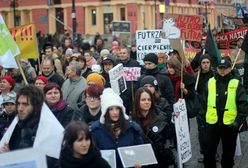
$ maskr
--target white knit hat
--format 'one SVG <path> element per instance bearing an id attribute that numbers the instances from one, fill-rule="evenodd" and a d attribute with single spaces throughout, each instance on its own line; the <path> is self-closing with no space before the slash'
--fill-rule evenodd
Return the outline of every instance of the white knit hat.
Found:
<path id="1" fill-rule="evenodd" d="M 127 114 L 126 113 L 125 108 L 123 104 L 123 102 L 119 95 L 114 92 L 112 88 L 106 88 L 105 90 L 104 88 L 103 94 L 99 97 L 101 97 L 101 112 L 100 123 L 104 124 L 105 122 L 105 115 L 109 107 L 114 106 L 120 107 L 121 108 L 125 119 L 128 120 L 129 118 Z"/>

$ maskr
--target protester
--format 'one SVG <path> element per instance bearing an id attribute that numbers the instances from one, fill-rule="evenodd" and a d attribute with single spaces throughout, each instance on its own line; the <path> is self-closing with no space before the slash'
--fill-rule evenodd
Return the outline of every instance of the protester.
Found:
<path id="1" fill-rule="evenodd" d="M 44 88 L 44 92 L 45 100 L 48 106 L 63 127 L 66 127 L 70 121 L 72 121 L 74 116 L 76 112 L 70 107 L 68 105 L 63 98 L 62 92 L 60 87 L 55 83 L 48 83 Z"/>
<path id="2" fill-rule="evenodd" d="M 48 59 L 44 59 L 42 62 L 41 67 L 42 71 L 42 75 L 46 77 L 50 83 L 51 82 L 56 83 L 61 87 L 64 82 L 64 81 L 63 77 L 59 75 L 59 74 L 55 72 L 54 67 L 54 61 L 52 59 L 46 58 Z"/>
<path id="3" fill-rule="evenodd" d="M 98 63 L 97 62 L 90 51 L 89 50 L 84 52 L 84 56 L 86 60 L 86 64 L 88 68 L 90 68 L 94 65 Z"/>
<path id="4" fill-rule="evenodd" d="M 0 141 L 1 139 L 13 120 L 16 114 L 15 100 L 16 96 L 16 95 L 12 93 L 8 93 L 3 99 L 3 101 L 2 105 L 4 109 L 2 113 L 0 115 Z"/>
<path id="5" fill-rule="evenodd" d="M 92 125 L 92 137 L 93 141 L 98 148 L 102 150 L 112 149 L 116 150 L 116 154 L 117 168 L 121 168 L 122 166 L 120 158 L 118 154 L 117 148 L 127 146 L 138 145 L 144 143 L 140 135 L 141 130 L 137 123 L 131 121 L 130 122 L 125 110 L 122 99 L 110 88 L 106 88 L 101 96 L 101 109 L 102 113 L 99 121 L 94 122 Z M 136 167 L 140 167 L 138 164 Z"/>
<path id="6" fill-rule="evenodd" d="M 159 53 L 157 54 L 158 58 L 158 63 L 157 67 L 162 71 L 165 71 L 166 70 L 166 66 L 167 60 L 168 55 L 167 55 L 164 53 Z"/>
<path id="7" fill-rule="evenodd" d="M 64 82 L 62 86 L 63 98 L 69 105 L 72 109 L 77 110 L 79 110 L 77 104 L 78 103 L 81 101 L 82 95 L 86 88 L 86 80 L 81 75 L 81 69 L 78 63 L 73 63 L 68 66 L 68 79 Z"/>
<path id="8" fill-rule="evenodd" d="M 16 94 L 13 90 L 15 86 L 15 80 L 10 76 L 4 76 L 0 78 L 0 89 L 1 93 L 0 100 L 0 105 L 3 101 L 3 98 L 9 94 L 7 93 L 10 93 L 16 95 Z"/>
<path id="9" fill-rule="evenodd" d="M 91 125 L 91 123 L 100 119 L 101 113 L 100 96 L 102 94 L 103 90 L 104 89 L 102 85 L 92 84 L 88 86 L 85 92 L 85 100 L 86 104 L 83 105 L 80 109 L 80 113 L 81 119 L 87 123 L 89 125 Z"/>
<path id="10" fill-rule="evenodd" d="M 75 121 L 77 122 L 72 122 L 67 126 L 65 130 L 62 148 L 59 160 L 59 167 L 62 168 L 80 168 L 84 167 L 91 168 L 110 168 L 109 164 L 102 158 L 99 149 L 96 148 L 92 140 L 90 131 L 86 123 L 79 121 Z"/>
<path id="11" fill-rule="evenodd" d="M 133 114 L 133 118 L 141 127 L 143 131 L 143 135 L 142 136 L 146 144 L 147 143 L 151 143 L 152 146 L 156 157 L 158 162 L 158 165 L 154 167 L 162 168 L 166 168 L 170 165 L 174 164 L 174 157 L 173 153 L 169 147 L 168 143 L 167 145 L 167 140 L 169 140 L 170 136 L 168 133 L 169 127 L 168 119 L 166 118 L 169 117 L 158 108 L 155 107 L 155 104 L 154 99 L 152 93 L 146 88 L 140 88 L 136 91 L 135 98 L 135 110 Z"/>
<path id="12" fill-rule="evenodd" d="M 206 95 L 206 101 L 204 105 L 206 113 L 204 116 L 207 124 L 206 131 L 206 150 L 204 154 L 204 164 L 205 168 L 215 168 L 216 166 L 215 154 L 220 140 L 222 141 L 222 148 L 223 150 L 221 162 L 222 167 L 229 168 L 234 167 L 234 156 L 235 152 L 237 135 L 241 125 L 247 117 L 247 109 L 248 107 L 245 89 L 243 87 L 237 79 L 233 76 L 231 67 L 231 63 L 229 59 L 223 58 L 218 62 L 217 72 L 216 76 L 209 79 L 208 83 L 208 87 Z"/>
<path id="13" fill-rule="evenodd" d="M 207 101 L 203 99 L 206 98 L 206 95 L 205 95 L 208 83 L 208 81 L 214 74 L 212 70 L 211 69 L 211 59 L 209 55 L 207 54 L 204 55 L 202 55 L 199 60 L 200 62 L 200 67 L 199 72 L 196 73 L 196 77 L 200 72 L 196 92 L 197 90 L 198 97 L 200 104 L 201 107 L 196 119 L 197 119 L 198 131 L 198 138 L 200 146 L 200 155 L 198 159 L 199 162 L 203 162 L 203 156 L 205 150 L 206 152 L 205 138 L 206 140 L 206 126 L 205 117 L 202 118 L 202 114 L 204 114 L 207 112 L 205 111 L 204 111 L 202 106 L 204 102 L 206 102 Z"/>
<path id="14" fill-rule="evenodd" d="M 48 84 L 48 79 L 44 76 L 40 75 L 42 76 L 38 76 L 35 81 L 34 84 L 37 88 L 43 91 L 44 86 L 47 84 Z"/>
<path id="15" fill-rule="evenodd" d="M 145 66 L 144 64 L 145 71 L 140 78 L 139 81 L 143 78 L 148 75 L 151 75 L 155 77 L 158 82 L 158 86 L 161 93 L 161 96 L 167 99 L 170 104 L 172 110 L 172 107 L 175 102 L 175 97 L 172 84 L 169 77 L 163 72 L 159 70 L 157 66 L 158 62 L 158 58 L 156 54 L 152 53 L 150 53 L 146 55 L 145 54 L 144 61 Z"/>
<path id="16" fill-rule="evenodd" d="M 47 156 L 48 168 L 51 168 L 57 163 L 56 158 L 59 158 L 59 154 L 60 148 L 62 141 L 62 137 L 63 129 L 57 120 L 51 113 L 47 107 L 44 103 L 44 98 L 42 93 L 37 87 L 31 86 L 26 86 L 20 89 L 17 95 L 16 100 L 17 115 L 9 127 L 9 128 L 2 139 L 0 143 L 0 153 L 4 152 L 11 151 L 28 148 L 32 147 L 38 149 L 43 150 Z"/>
<path id="17" fill-rule="evenodd" d="M 103 71 L 101 75 L 103 76 L 106 82 L 105 87 L 105 88 L 110 87 L 111 87 L 109 75 L 109 71 L 116 65 L 116 60 L 113 56 L 109 55 L 107 57 L 102 60 L 102 65 Z"/>
<path id="18" fill-rule="evenodd" d="M 87 67 L 86 62 L 86 60 L 84 56 L 79 56 L 78 59 L 79 65 L 81 69 L 81 76 L 85 78 L 85 80 L 90 73 L 91 73 L 91 69 Z"/>

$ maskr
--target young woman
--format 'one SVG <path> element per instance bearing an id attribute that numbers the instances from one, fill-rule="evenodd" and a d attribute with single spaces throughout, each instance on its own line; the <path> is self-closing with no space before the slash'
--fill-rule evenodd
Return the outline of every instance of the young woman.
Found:
<path id="1" fill-rule="evenodd" d="M 123 167 L 119 156 L 117 150 L 118 147 L 130 146 L 134 145 L 138 145 L 143 143 L 143 141 L 140 134 L 141 130 L 138 124 L 129 120 L 129 118 L 126 113 L 125 108 L 123 105 L 123 102 L 119 95 L 114 92 L 111 88 L 108 88 L 103 91 L 101 98 L 101 109 L 102 113 L 99 121 L 94 122 L 92 125 L 92 138 L 96 146 L 101 150 L 112 149 L 116 150 L 117 168 L 121 168 Z M 134 167 L 140 167 L 140 165 L 134 165 Z"/>
<path id="2" fill-rule="evenodd" d="M 193 116 L 194 115 L 192 110 L 193 109 L 188 106 L 188 102 L 193 101 L 195 97 L 195 89 L 194 91 L 195 84 L 195 80 L 194 76 L 186 72 L 184 68 L 183 71 L 183 81 L 181 81 L 181 71 L 182 65 L 179 60 L 175 58 L 172 58 L 168 60 L 167 65 L 167 70 L 170 78 L 174 87 L 174 92 L 176 99 L 177 100 L 183 96 L 184 100 L 185 98 L 187 108 L 188 116 L 189 117 Z"/>
<path id="3" fill-rule="evenodd" d="M 152 93 L 146 88 L 140 88 L 136 91 L 135 98 L 135 109 L 133 118 L 141 127 L 143 131 L 143 138 L 146 143 L 151 143 L 152 146 L 156 157 L 158 161 L 158 165 L 154 165 L 154 167 L 159 168 L 166 168 L 170 165 L 174 164 L 174 156 L 171 150 L 168 146 L 167 144 L 167 140 L 169 140 L 170 136 L 168 132 L 169 128 L 169 125 L 167 121 L 168 120 L 166 114 L 160 111 L 160 109 L 155 107 L 154 99 Z"/>
<path id="4" fill-rule="evenodd" d="M 91 135 L 89 131 L 89 129 L 86 123 L 79 121 L 73 121 L 66 127 L 64 136 L 63 143 L 59 160 L 59 167 L 62 168 L 80 168 L 84 167 L 91 168 L 110 168 L 109 164 L 101 157 L 100 151 L 96 148 L 92 142 Z"/>
<path id="5" fill-rule="evenodd" d="M 85 104 L 80 109 L 80 113 L 81 119 L 87 123 L 87 124 L 91 125 L 91 123 L 100 119 L 101 113 L 100 95 L 102 94 L 104 88 L 103 87 L 103 86 L 95 84 L 93 84 L 88 86 L 85 92 Z"/>
<path id="6" fill-rule="evenodd" d="M 56 84 L 54 83 L 48 83 L 43 89 L 45 97 L 45 100 L 48 106 L 53 113 L 61 124 L 61 125 L 65 127 L 73 118 L 75 113 L 77 113 L 70 107 L 69 107 L 63 99 L 61 88 Z"/>

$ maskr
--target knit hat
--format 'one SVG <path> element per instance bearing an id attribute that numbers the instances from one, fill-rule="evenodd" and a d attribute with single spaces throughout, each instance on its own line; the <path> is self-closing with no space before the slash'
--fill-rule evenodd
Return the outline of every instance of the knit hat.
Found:
<path id="1" fill-rule="evenodd" d="M 151 84 L 157 91 L 158 87 L 158 81 L 157 80 L 154 76 L 148 75 L 146 76 L 145 77 L 141 79 L 140 83 L 140 87 L 144 87 L 145 84 Z"/>
<path id="2" fill-rule="evenodd" d="M 91 68 L 92 72 L 102 73 L 102 67 L 98 64 L 94 64 L 94 66 L 93 64 Z"/>
<path id="3" fill-rule="evenodd" d="M 158 64 L 158 58 L 156 54 L 154 53 L 150 53 L 146 55 L 145 56 L 143 61 L 145 61 L 143 62 L 147 61 L 151 62 L 155 64 Z"/>
<path id="4" fill-rule="evenodd" d="M 14 88 L 15 84 L 15 80 L 10 76 L 4 76 L 0 79 L 5 79 L 12 87 L 11 86 L 11 90 Z"/>
<path id="5" fill-rule="evenodd" d="M 200 65 L 203 59 L 207 59 L 211 62 L 212 61 L 211 57 L 207 54 L 203 54 L 205 55 L 201 55 L 199 61 L 199 63 Z"/>
<path id="6" fill-rule="evenodd" d="M 102 49 L 100 53 L 100 57 L 105 57 L 109 55 L 110 53 L 111 52 L 107 49 Z"/>
<path id="7" fill-rule="evenodd" d="M 3 104 L 2 102 L 3 106 L 5 103 L 10 103 L 17 104 L 15 103 L 16 99 L 16 95 L 15 92 L 10 92 L 5 96 L 3 96 Z"/>
<path id="8" fill-rule="evenodd" d="M 123 102 L 119 95 L 114 92 L 112 88 L 106 88 L 105 90 L 104 88 L 103 94 L 99 97 L 101 97 L 101 110 L 100 123 L 104 124 L 105 122 L 105 116 L 109 107 L 114 106 L 120 107 L 122 110 L 124 118 L 127 120 L 129 119 L 129 116 L 124 112 L 126 112 L 125 110 L 125 106 L 124 108 Z"/>
<path id="9" fill-rule="evenodd" d="M 38 76 L 36 79 L 36 80 L 40 80 L 44 82 L 45 86 L 48 82 L 48 79 L 44 76 L 40 75 L 42 76 Z"/>
<path id="10" fill-rule="evenodd" d="M 87 83 L 87 84 L 91 82 L 97 84 L 104 86 L 105 86 L 106 80 L 105 82 L 105 78 L 101 75 L 97 73 L 92 73 L 88 75 L 86 79 Z"/>

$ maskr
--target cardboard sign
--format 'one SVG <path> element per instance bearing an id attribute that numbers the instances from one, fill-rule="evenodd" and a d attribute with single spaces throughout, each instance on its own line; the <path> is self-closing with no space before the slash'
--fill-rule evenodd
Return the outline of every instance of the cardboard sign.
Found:
<path id="1" fill-rule="evenodd" d="M 127 88 L 125 77 L 124 78 L 124 73 L 123 64 L 119 64 L 117 65 L 110 70 L 109 73 L 111 87 L 115 92 L 115 93 L 119 95 L 124 92 Z"/>
<path id="2" fill-rule="evenodd" d="M 106 160 L 111 167 L 112 168 L 116 168 L 116 154 L 115 150 L 100 150 L 102 157 L 103 158 Z"/>
<path id="3" fill-rule="evenodd" d="M 30 149 L 19 150 L 11 152 L 1 153 L 0 162 L 0 168 L 47 168 L 46 158 L 45 154 L 37 149 L 30 148 Z"/>
<path id="4" fill-rule="evenodd" d="M 139 67 L 124 67 L 124 73 L 126 81 L 138 81 L 138 80 L 141 75 L 141 68 Z"/>
<path id="5" fill-rule="evenodd" d="M 186 104 L 184 99 L 179 99 L 179 101 L 173 105 L 173 108 L 174 112 L 178 112 L 180 113 L 178 117 L 174 117 L 175 123 L 176 135 L 177 139 L 177 143 L 178 159 L 179 167 L 182 167 L 182 164 L 188 161 L 192 156 L 191 146 L 189 130 L 188 124 L 188 120 L 187 113 Z"/>
<path id="6" fill-rule="evenodd" d="M 153 53 L 168 53 L 170 50 L 170 44 L 169 39 L 165 38 L 164 36 L 164 32 L 162 29 L 158 29 L 156 30 L 137 30 L 136 33 L 136 37 L 137 55 L 137 61 L 141 63 L 141 64 L 143 63 L 143 59 L 145 55 L 152 52 Z"/>
<path id="7" fill-rule="evenodd" d="M 142 145 L 137 145 L 133 146 L 123 147 L 118 148 L 118 152 L 120 156 L 123 166 L 124 167 L 132 167 L 136 164 L 140 164 L 141 166 L 148 165 L 157 164 L 157 161 L 153 150 L 151 144 L 146 144 Z"/>

